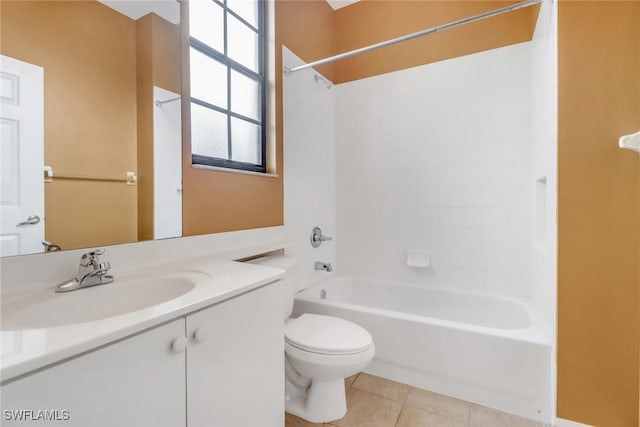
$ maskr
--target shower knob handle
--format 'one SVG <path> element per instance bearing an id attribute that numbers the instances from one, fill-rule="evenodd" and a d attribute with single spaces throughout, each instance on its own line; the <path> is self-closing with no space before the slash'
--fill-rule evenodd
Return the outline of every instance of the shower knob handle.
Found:
<path id="1" fill-rule="evenodd" d="M 330 241 L 333 239 L 330 237 L 325 236 L 322 234 L 322 230 L 318 227 L 314 227 L 312 230 L 311 238 L 310 239 L 312 247 L 316 248 L 320 246 L 321 243 L 325 241 Z"/>

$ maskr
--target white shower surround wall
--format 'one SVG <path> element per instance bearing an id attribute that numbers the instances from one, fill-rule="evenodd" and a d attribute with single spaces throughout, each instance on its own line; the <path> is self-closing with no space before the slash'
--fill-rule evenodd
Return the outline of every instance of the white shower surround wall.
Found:
<path id="1" fill-rule="evenodd" d="M 536 124 L 532 128 L 532 177 L 530 181 L 532 202 L 536 206 L 535 225 L 543 224 L 543 234 L 537 235 L 537 227 L 533 227 L 532 232 L 534 247 L 532 254 L 533 291 L 532 296 L 545 324 L 545 328 L 552 342 L 555 342 L 556 330 L 556 317 L 557 223 L 556 217 L 557 205 L 557 2 L 545 0 L 542 4 L 532 42 L 532 123 Z M 536 187 L 543 178 L 545 183 L 544 200 L 536 200 Z"/>
<path id="2" fill-rule="evenodd" d="M 314 75 L 318 74 L 314 69 L 308 69 L 290 75 L 283 80 L 284 144 L 284 220 L 290 240 L 296 244 L 286 251 L 298 259 L 298 263 L 289 274 L 296 290 L 325 279 L 333 273 L 313 270 L 315 261 L 329 262 L 336 268 L 336 244 L 339 240 L 336 235 L 336 203 L 335 182 L 336 178 L 335 127 L 335 91 L 322 82 L 314 80 Z M 321 227 L 324 235 L 336 238 L 336 240 L 322 243 L 319 248 L 313 248 L 310 243 L 311 230 L 316 226 Z M 293 67 L 305 63 L 285 47 L 283 47 L 283 64 L 287 67 Z"/>
<path id="3" fill-rule="evenodd" d="M 515 45 L 342 84 L 336 87 L 337 209 L 339 243 L 337 255 L 341 274 L 416 284 L 426 284 L 508 295 L 531 295 L 532 208 L 531 203 L 531 43 Z M 425 250 L 431 252 L 431 267 L 427 269 L 408 268 L 405 260 L 407 249 Z"/>
<path id="4" fill-rule="evenodd" d="M 541 6 L 532 42 L 532 80 L 531 84 L 532 98 L 532 177 L 530 181 L 532 202 L 535 207 L 534 227 L 531 231 L 534 244 L 532 255 L 532 301 L 540 317 L 544 329 L 552 345 L 552 351 L 550 355 L 552 368 L 550 372 L 552 413 L 556 414 L 556 366 L 557 284 L 556 280 L 557 262 L 557 124 L 557 1 L 545 0 Z M 544 183 L 544 194 L 538 191 Z"/>

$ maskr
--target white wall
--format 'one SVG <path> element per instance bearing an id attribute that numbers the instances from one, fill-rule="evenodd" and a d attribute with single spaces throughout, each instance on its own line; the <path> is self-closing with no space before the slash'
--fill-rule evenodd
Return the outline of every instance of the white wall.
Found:
<path id="1" fill-rule="evenodd" d="M 316 82 L 313 77 L 319 73 L 312 69 L 306 69 L 283 78 L 284 144 L 284 219 L 289 238 L 295 245 L 286 251 L 298 258 L 298 263 L 291 275 L 295 289 L 301 289 L 329 277 L 330 273 L 314 270 L 315 261 L 330 262 L 336 267 L 335 247 L 340 241 L 336 234 L 335 157 L 335 144 L 334 113 L 335 109 L 334 88 L 328 89 L 323 82 Z M 323 242 L 319 248 L 313 248 L 310 243 L 311 230 L 315 226 L 319 226 L 325 235 L 333 237 L 333 241 Z M 286 48 L 283 48 L 283 62 L 285 67 L 292 67 L 303 64 L 303 61 Z"/>
<path id="2" fill-rule="evenodd" d="M 532 229 L 532 237 L 534 245 L 532 252 L 532 298 L 545 331 L 554 349 L 551 354 L 552 374 L 552 407 L 548 411 L 555 415 L 556 387 L 556 318 L 557 284 L 556 280 L 557 262 L 557 223 L 556 219 L 557 201 L 557 2 L 546 0 L 542 3 L 532 42 L 532 79 L 531 83 L 532 99 L 532 178 L 530 182 L 534 215 L 534 223 Z"/>
<path id="3" fill-rule="evenodd" d="M 547 0 L 542 5 L 533 41 L 532 82 L 532 121 L 535 125 L 532 129 L 532 193 L 536 216 L 533 230 L 534 248 L 532 255 L 532 268 L 534 287 L 533 297 L 540 309 L 546 322 L 546 331 L 551 338 L 555 338 L 556 300 L 556 287 L 557 227 L 556 215 L 557 203 L 557 18 L 557 3 Z M 547 182 L 544 201 L 536 197 L 535 187 L 541 188 L 541 183 L 536 184 L 535 180 Z"/>
<path id="4" fill-rule="evenodd" d="M 531 295 L 532 206 L 531 163 L 531 42 L 511 46 L 347 83 L 336 87 L 337 182 L 338 258 L 340 273 L 405 283 L 424 284 L 512 295 Z M 431 254 L 431 267 L 423 270 L 406 267 L 405 256 L 408 249 L 428 250 Z"/>

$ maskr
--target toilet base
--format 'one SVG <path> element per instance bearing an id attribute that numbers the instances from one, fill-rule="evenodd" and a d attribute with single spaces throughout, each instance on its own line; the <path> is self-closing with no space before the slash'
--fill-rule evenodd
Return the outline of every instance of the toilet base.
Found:
<path id="1" fill-rule="evenodd" d="M 288 394 L 285 406 L 286 411 L 307 421 L 315 423 L 320 423 L 334 421 L 339 419 L 345 416 L 347 410 L 344 380 L 343 378 L 322 381 L 320 380 L 314 380 L 307 390 L 298 390 L 298 394 Z"/>

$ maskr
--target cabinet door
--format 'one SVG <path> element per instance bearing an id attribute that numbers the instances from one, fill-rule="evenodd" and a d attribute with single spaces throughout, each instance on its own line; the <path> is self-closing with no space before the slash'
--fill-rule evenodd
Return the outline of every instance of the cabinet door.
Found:
<path id="1" fill-rule="evenodd" d="M 187 337 L 190 341 L 187 351 L 187 373 L 188 427 L 282 427 L 284 423 L 284 339 L 283 335 L 284 321 L 283 316 L 284 288 L 279 281 L 234 298 L 187 317 Z"/>
<path id="2" fill-rule="evenodd" d="M 2 386 L 2 426 L 29 425 L 100 426 L 110 427 L 121 426 L 186 426 L 186 420 L 184 368 L 186 352 L 178 353 L 171 348 L 173 340 L 180 337 L 184 340 L 185 326 L 184 318 L 114 343 Z M 38 410 L 57 411 L 48 414 L 63 420 L 68 414 L 68 421 L 45 421 L 41 419 L 30 422 L 14 422 L 9 419 L 19 416 L 19 412 L 6 411 L 33 410 L 33 414 L 22 414 L 33 419 L 38 416 Z"/>

